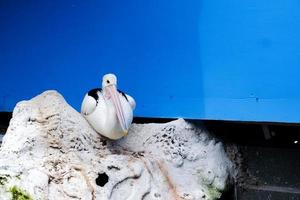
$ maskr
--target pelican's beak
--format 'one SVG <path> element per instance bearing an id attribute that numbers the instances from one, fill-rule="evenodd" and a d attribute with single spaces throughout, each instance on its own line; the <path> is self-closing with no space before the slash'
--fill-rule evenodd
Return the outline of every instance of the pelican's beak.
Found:
<path id="1" fill-rule="evenodd" d="M 115 107 L 116 112 L 117 116 L 118 119 L 122 129 L 123 130 L 125 135 L 127 135 L 128 131 L 128 126 L 125 120 L 124 113 L 124 111 L 120 100 L 120 96 L 117 90 L 115 85 L 108 85 L 110 86 L 106 86 L 108 92 Z"/>

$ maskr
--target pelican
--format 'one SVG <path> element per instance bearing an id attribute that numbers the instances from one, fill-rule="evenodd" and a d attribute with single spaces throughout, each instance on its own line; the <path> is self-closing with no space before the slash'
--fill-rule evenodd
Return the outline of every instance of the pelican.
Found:
<path id="1" fill-rule="evenodd" d="M 117 77 L 113 74 L 107 74 L 103 76 L 102 83 L 102 89 L 98 88 L 90 90 L 85 96 L 82 103 L 81 108 L 81 113 L 93 128 L 100 134 L 108 138 L 115 140 L 127 135 L 130 124 L 131 125 L 133 117 L 133 111 L 136 105 L 135 100 L 130 96 L 118 90 L 117 89 Z"/>

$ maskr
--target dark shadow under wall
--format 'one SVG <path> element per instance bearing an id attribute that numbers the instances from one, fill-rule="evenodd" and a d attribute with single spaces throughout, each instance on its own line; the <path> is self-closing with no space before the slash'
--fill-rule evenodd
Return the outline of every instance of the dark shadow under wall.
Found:
<path id="1" fill-rule="evenodd" d="M 0 112 L 0 134 L 4 134 L 5 133 L 8 126 L 9 126 L 9 122 L 12 117 L 12 113 L 10 112 Z"/>
<path id="2" fill-rule="evenodd" d="M 236 179 L 236 183 L 228 192 L 228 194 L 224 193 L 224 199 L 245 200 L 300 200 L 300 161 L 299 157 L 300 153 L 300 124 L 262 123 L 251 123 L 239 122 L 217 121 L 202 121 L 209 132 L 215 135 L 216 138 L 223 142 L 227 151 L 229 156 L 235 163 L 239 171 Z"/>

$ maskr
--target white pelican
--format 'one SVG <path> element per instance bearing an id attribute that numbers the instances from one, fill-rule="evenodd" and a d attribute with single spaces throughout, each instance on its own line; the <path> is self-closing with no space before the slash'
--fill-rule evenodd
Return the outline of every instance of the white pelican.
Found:
<path id="1" fill-rule="evenodd" d="M 98 88 L 90 90 L 85 96 L 82 103 L 81 108 L 81 113 L 95 130 L 102 135 L 108 138 L 113 139 L 118 139 L 122 137 L 127 135 L 129 127 L 132 122 L 133 116 L 133 112 L 136 104 L 134 99 L 130 96 L 118 90 L 117 89 L 117 77 L 113 74 L 107 74 L 103 76 L 102 83 L 102 89 Z"/>

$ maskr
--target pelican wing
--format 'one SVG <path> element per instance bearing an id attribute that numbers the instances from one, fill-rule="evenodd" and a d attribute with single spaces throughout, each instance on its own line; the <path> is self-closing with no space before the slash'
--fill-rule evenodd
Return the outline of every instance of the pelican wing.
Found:
<path id="1" fill-rule="evenodd" d="M 136 106 L 136 102 L 135 102 L 134 98 L 127 94 L 125 94 L 126 97 L 132 109 L 133 110 L 134 110 Z"/>
<path id="2" fill-rule="evenodd" d="M 96 109 L 97 103 L 96 99 L 92 97 L 87 94 L 86 94 L 83 100 L 81 107 L 81 113 L 85 115 L 89 115 L 90 114 Z"/>
<path id="3" fill-rule="evenodd" d="M 134 99 L 130 95 L 126 94 L 120 90 L 117 91 L 121 94 L 119 95 L 121 95 L 125 98 L 127 102 L 129 102 L 130 105 L 132 110 L 134 110 L 136 106 L 136 103 Z"/>

